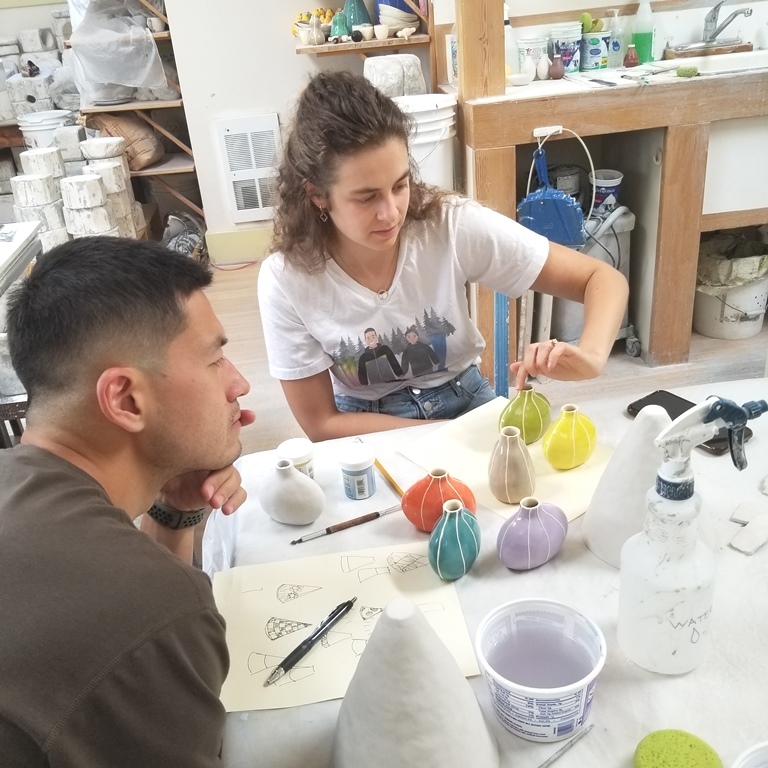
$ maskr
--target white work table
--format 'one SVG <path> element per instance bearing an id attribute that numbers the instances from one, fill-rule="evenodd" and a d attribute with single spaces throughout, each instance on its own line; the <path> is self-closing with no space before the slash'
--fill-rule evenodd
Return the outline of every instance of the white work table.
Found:
<path id="1" fill-rule="evenodd" d="M 636 744 L 651 731 L 668 728 L 685 729 L 704 739 L 717 751 L 727 768 L 744 749 L 768 738 L 768 544 L 750 558 L 726 545 L 739 527 L 727 519 L 741 500 L 751 499 L 768 507 L 768 497 L 758 492 L 759 485 L 768 474 L 768 414 L 749 423 L 755 434 L 746 447 L 749 466 L 739 474 L 728 455 L 716 457 L 695 449 L 692 461 L 703 505 L 701 531 L 715 545 L 718 568 L 709 657 L 697 670 L 683 676 L 662 676 L 645 671 L 627 660 L 616 641 L 619 572 L 594 556 L 582 542 L 580 517 L 571 523 L 564 548 L 550 563 L 529 572 L 512 572 L 501 566 L 496 555 L 496 537 L 504 519 L 486 508 L 477 509 L 483 537 L 479 558 L 469 573 L 455 584 L 471 639 L 485 615 L 499 604 L 525 597 L 543 597 L 568 603 L 598 623 L 608 644 L 607 662 L 599 677 L 589 721 L 595 728 L 556 762 L 557 768 L 630 768 Z M 288 543 L 301 535 L 396 503 L 396 497 L 378 476 L 376 495 L 362 502 L 345 498 L 335 454 L 338 440 L 315 445 L 315 477 L 326 492 L 326 510 L 314 524 L 300 528 L 278 524 L 261 511 L 258 501 L 259 480 L 274 469 L 275 451 L 267 451 L 242 457 L 237 463 L 250 498 L 236 514 L 228 518 L 214 512 L 204 536 L 204 564 L 209 573 L 231 567 L 426 540 L 399 512 L 350 529 L 293 546 Z M 222 755 L 226 768 L 328 766 L 340 699 L 294 708 L 228 714 Z M 468 680 L 498 741 L 504 768 L 536 768 L 564 743 L 538 744 L 518 738 L 504 729 L 494 714 L 485 680 L 479 675 Z M 428 430 L 439 429 L 439 423 L 365 436 L 404 488 L 426 472 L 395 452 L 398 448 Z M 633 397 L 577 402 L 597 425 L 599 442 L 614 449 L 632 422 L 624 410 Z M 697 402 L 714 393 L 739 402 L 768 398 L 768 378 L 676 388 L 672 391 Z M 407 719 L 411 699 L 403 697 L 403 717 Z M 429 692 L 411 691 L 410 697 L 428 696 Z M 552 402 L 554 413 L 564 403 Z"/>

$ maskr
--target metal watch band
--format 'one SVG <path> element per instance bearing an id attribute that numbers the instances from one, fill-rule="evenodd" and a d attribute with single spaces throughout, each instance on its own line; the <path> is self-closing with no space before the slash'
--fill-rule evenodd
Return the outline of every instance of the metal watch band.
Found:
<path id="1" fill-rule="evenodd" d="M 207 509 L 203 508 L 187 511 L 181 511 L 160 502 L 155 502 L 146 513 L 159 524 L 172 529 L 182 529 L 195 526 L 203 520 Z"/>

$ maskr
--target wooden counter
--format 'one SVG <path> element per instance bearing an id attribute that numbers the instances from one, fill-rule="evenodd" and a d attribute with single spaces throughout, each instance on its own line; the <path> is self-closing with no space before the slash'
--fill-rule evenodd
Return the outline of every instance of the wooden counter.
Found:
<path id="1" fill-rule="evenodd" d="M 661 176 L 649 335 L 643 345 L 642 356 L 651 366 L 686 362 L 689 351 L 700 232 L 722 227 L 768 222 L 768 208 L 733 213 L 702 215 L 710 125 L 713 121 L 768 115 L 768 74 L 763 70 L 755 73 L 681 80 L 631 88 L 609 88 L 559 96 L 515 100 L 505 96 L 502 0 L 474 0 L 473 4 L 456 0 L 455 7 L 459 54 L 459 135 L 466 148 L 465 182 L 470 195 L 514 219 L 516 207 L 516 146 L 533 143 L 533 127 L 564 124 L 584 137 L 651 129 L 663 132 Z M 494 296 L 490 290 L 478 288 L 476 319 L 488 346 L 481 365 L 484 374 L 493 380 Z M 509 359 L 516 360 L 517 332 L 515 302 L 510 303 Z M 623 11 L 630 16 L 636 8 L 627 6 Z M 539 23 L 564 19 L 545 17 Z"/>
<path id="2" fill-rule="evenodd" d="M 700 231 L 712 228 L 701 219 L 710 125 L 713 121 L 768 115 L 768 73 L 763 71 L 728 76 L 708 77 L 635 87 L 602 89 L 544 98 L 514 99 L 502 96 L 465 100 L 462 109 L 464 143 L 472 152 L 468 170 L 468 185 L 475 197 L 514 219 L 517 201 L 515 191 L 515 146 L 533 142 L 533 127 L 548 125 L 566 125 L 582 136 L 607 135 L 647 129 L 664 129 L 663 157 L 649 338 L 644 342 L 643 359 L 652 366 L 686 362 L 689 351 Z M 491 349 L 493 333 L 493 295 L 482 290 L 478 298 L 478 321 Z M 754 215 L 735 217 L 732 223 L 765 223 L 767 210 L 757 208 Z M 514 340 L 516 325 L 510 317 L 510 336 Z M 493 366 L 486 362 L 486 376 Z M 509 359 L 516 359 L 512 346 Z"/>

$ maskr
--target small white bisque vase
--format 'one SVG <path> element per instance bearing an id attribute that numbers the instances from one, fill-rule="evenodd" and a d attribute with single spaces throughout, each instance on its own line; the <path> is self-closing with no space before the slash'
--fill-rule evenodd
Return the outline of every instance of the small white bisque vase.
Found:
<path id="1" fill-rule="evenodd" d="M 295 468 L 292 461 L 282 458 L 276 462 L 273 472 L 264 479 L 259 489 L 258 496 L 261 507 L 270 517 L 279 522 L 292 525 L 306 525 L 315 521 L 324 509 L 325 499 L 323 491 L 319 484 Z"/>

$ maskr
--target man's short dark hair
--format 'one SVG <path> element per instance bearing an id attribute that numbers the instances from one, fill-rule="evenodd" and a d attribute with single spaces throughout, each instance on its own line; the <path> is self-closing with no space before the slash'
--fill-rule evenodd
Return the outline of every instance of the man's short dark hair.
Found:
<path id="1" fill-rule="evenodd" d="M 8 340 L 12 364 L 32 403 L 36 397 L 66 392 L 84 365 L 114 355 L 114 364 L 157 364 L 174 338 L 183 330 L 186 321 L 182 302 L 194 292 L 208 286 L 212 279 L 211 270 L 189 257 L 153 242 L 111 237 L 91 237 L 77 239 L 58 246 L 40 257 L 30 274 L 9 297 L 7 319 Z"/>

